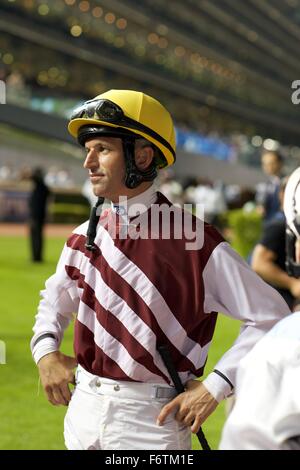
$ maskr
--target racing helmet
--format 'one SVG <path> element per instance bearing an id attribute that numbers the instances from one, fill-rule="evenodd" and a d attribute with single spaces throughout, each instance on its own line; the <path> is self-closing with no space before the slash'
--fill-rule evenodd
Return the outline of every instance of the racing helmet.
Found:
<path id="1" fill-rule="evenodd" d="M 70 134 L 78 140 L 79 144 L 83 146 L 88 138 L 99 135 L 119 137 L 122 139 L 126 166 L 126 186 L 132 188 L 137 186 L 143 181 L 153 180 L 157 174 L 156 169 L 172 165 L 176 158 L 175 132 L 173 122 L 170 114 L 162 104 L 155 99 L 141 92 L 130 90 L 110 90 L 88 101 L 73 111 L 68 127 Z M 143 138 L 150 142 L 157 150 L 152 168 L 143 172 L 136 167 L 134 157 L 134 141 L 139 138 Z"/>
<path id="2" fill-rule="evenodd" d="M 151 181 L 157 176 L 157 168 L 164 168 L 174 164 L 176 157 L 175 130 L 171 116 L 164 106 L 155 99 L 141 92 L 130 90 L 110 90 L 87 101 L 73 111 L 68 127 L 70 134 L 77 139 L 80 145 L 84 146 L 87 139 L 98 136 L 120 137 L 122 141 L 126 170 L 125 185 L 132 190 L 144 181 Z M 155 157 L 148 169 L 141 171 L 135 164 L 135 141 L 142 138 L 147 140 L 155 150 Z M 96 205 L 92 208 L 87 233 L 86 248 L 91 251 L 95 251 L 95 243 L 96 229 L 101 213 L 101 209 L 104 201 L 104 197 L 99 197 Z"/>

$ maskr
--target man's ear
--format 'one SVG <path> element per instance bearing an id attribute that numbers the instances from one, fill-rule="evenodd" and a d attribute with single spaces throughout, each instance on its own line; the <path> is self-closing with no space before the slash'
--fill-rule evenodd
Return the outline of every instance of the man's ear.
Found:
<path id="1" fill-rule="evenodd" d="M 135 156 L 135 161 L 137 166 L 139 170 L 143 171 L 147 169 L 150 165 L 154 157 L 154 150 L 150 145 L 146 145 L 146 146 L 136 149 Z"/>

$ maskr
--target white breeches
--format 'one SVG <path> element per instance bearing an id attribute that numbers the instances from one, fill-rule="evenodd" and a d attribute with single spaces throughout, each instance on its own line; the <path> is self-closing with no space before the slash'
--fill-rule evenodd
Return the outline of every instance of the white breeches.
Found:
<path id="1" fill-rule="evenodd" d="M 71 450 L 191 450 L 191 429 L 181 425 L 174 419 L 174 414 L 167 417 L 163 426 L 156 425 L 156 419 L 162 407 L 175 396 L 174 388 L 167 385 L 159 385 L 143 383 L 117 381 L 92 375 L 79 366 L 76 375 L 76 386 L 65 417 L 64 428 L 64 434 L 66 447 Z"/>

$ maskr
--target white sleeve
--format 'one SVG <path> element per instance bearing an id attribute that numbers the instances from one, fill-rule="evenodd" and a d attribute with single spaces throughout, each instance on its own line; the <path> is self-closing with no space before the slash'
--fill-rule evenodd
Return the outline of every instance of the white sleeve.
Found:
<path id="1" fill-rule="evenodd" d="M 73 313 L 77 312 L 79 301 L 78 290 L 73 280 L 69 278 L 65 270 L 65 265 L 68 264 L 68 259 L 70 256 L 70 249 L 65 246 L 60 257 L 55 274 L 46 281 L 45 289 L 40 293 L 42 298 L 39 304 L 34 327 L 33 326 L 34 335 L 31 341 L 31 350 L 36 363 L 45 355 L 51 352 L 58 350 L 62 340 L 64 332 L 73 317 Z M 53 334 L 55 338 L 45 338 L 37 342 L 38 338 L 47 333 Z"/>
<path id="2" fill-rule="evenodd" d="M 224 427 L 219 448 L 223 450 L 287 450 L 289 446 L 289 439 L 300 436 L 300 407 L 299 398 L 300 376 L 299 339 L 296 343 L 292 338 L 280 339 L 268 334 L 253 349 L 241 363 L 237 375 L 237 382 L 236 401 Z"/>
<path id="3" fill-rule="evenodd" d="M 277 291 L 263 281 L 231 247 L 226 242 L 222 242 L 215 249 L 211 255 L 203 272 L 203 277 L 205 293 L 204 310 L 208 313 L 216 311 L 243 322 L 239 336 L 233 345 L 222 357 L 215 367 L 220 372 L 235 386 L 237 368 L 241 360 L 264 334 L 271 329 L 274 324 L 287 315 L 291 313 L 286 303 Z M 231 391 L 230 385 L 215 373 L 211 373 L 203 382 L 215 398 L 219 401 L 229 395 Z"/>

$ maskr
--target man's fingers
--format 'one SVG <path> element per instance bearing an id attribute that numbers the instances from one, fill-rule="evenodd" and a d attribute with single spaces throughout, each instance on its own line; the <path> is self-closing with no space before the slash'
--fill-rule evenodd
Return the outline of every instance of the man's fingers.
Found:
<path id="1" fill-rule="evenodd" d="M 61 393 L 67 404 L 69 404 L 69 403 L 71 399 L 71 393 L 69 387 L 67 383 L 63 384 L 62 384 L 60 388 Z"/>
<path id="2" fill-rule="evenodd" d="M 193 433 L 197 433 L 199 430 L 201 426 L 202 422 L 203 421 L 201 417 L 197 417 L 194 421 L 191 427 L 191 432 Z"/>
<path id="3" fill-rule="evenodd" d="M 70 379 L 69 382 L 70 383 L 74 385 L 76 385 L 75 376 L 75 374 L 72 374 Z"/>
<path id="4" fill-rule="evenodd" d="M 169 403 L 163 407 L 157 419 L 157 425 L 159 425 L 159 426 L 163 424 L 166 418 L 172 411 L 178 407 L 179 397 L 178 395 L 176 398 L 175 398 Z"/>
<path id="5" fill-rule="evenodd" d="M 192 426 L 194 422 L 195 418 L 193 414 L 189 413 L 188 413 L 182 421 L 185 426 Z"/>
<path id="6" fill-rule="evenodd" d="M 71 399 L 71 393 L 69 388 L 68 383 L 63 383 L 60 385 L 48 385 L 45 387 L 45 391 L 48 399 L 53 405 L 68 405 Z"/>
<path id="7" fill-rule="evenodd" d="M 68 383 L 75 384 L 75 380 L 74 369 L 77 365 L 76 360 L 74 357 L 64 355 L 58 351 L 51 353 L 41 358 L 39 362 L 39 370 L 42 383 L 49 401 L 54 405 L 63 405 L 67 406 L 71 398 L 71 395 Z"/>
<path id="8" fill-rule="evenodd" d="M 45 387 L 45 391 L 47 396 L 48 401 L 53 405 L 56 406 L 60 405 L 59 404 L 54 397 L 54 395 L 51 387 L 49 386 L 47 387 Z"/>
<path id="9" fill-rule="evenodd" d="M 190 411 L 185 408 L 181 409 L 179 408 L 175 416 L 175 419 L 179 422 L 183 422 L 187 416 L 189 412 Z"/>
<path id="10" fill-rule="evenodd" d="M 53 396 L 57 404 L 66 405 L 69 403 L 67 402 L 62 394 L 61 390 L 59 386 L 53 386 L 52 388 Z"/>

